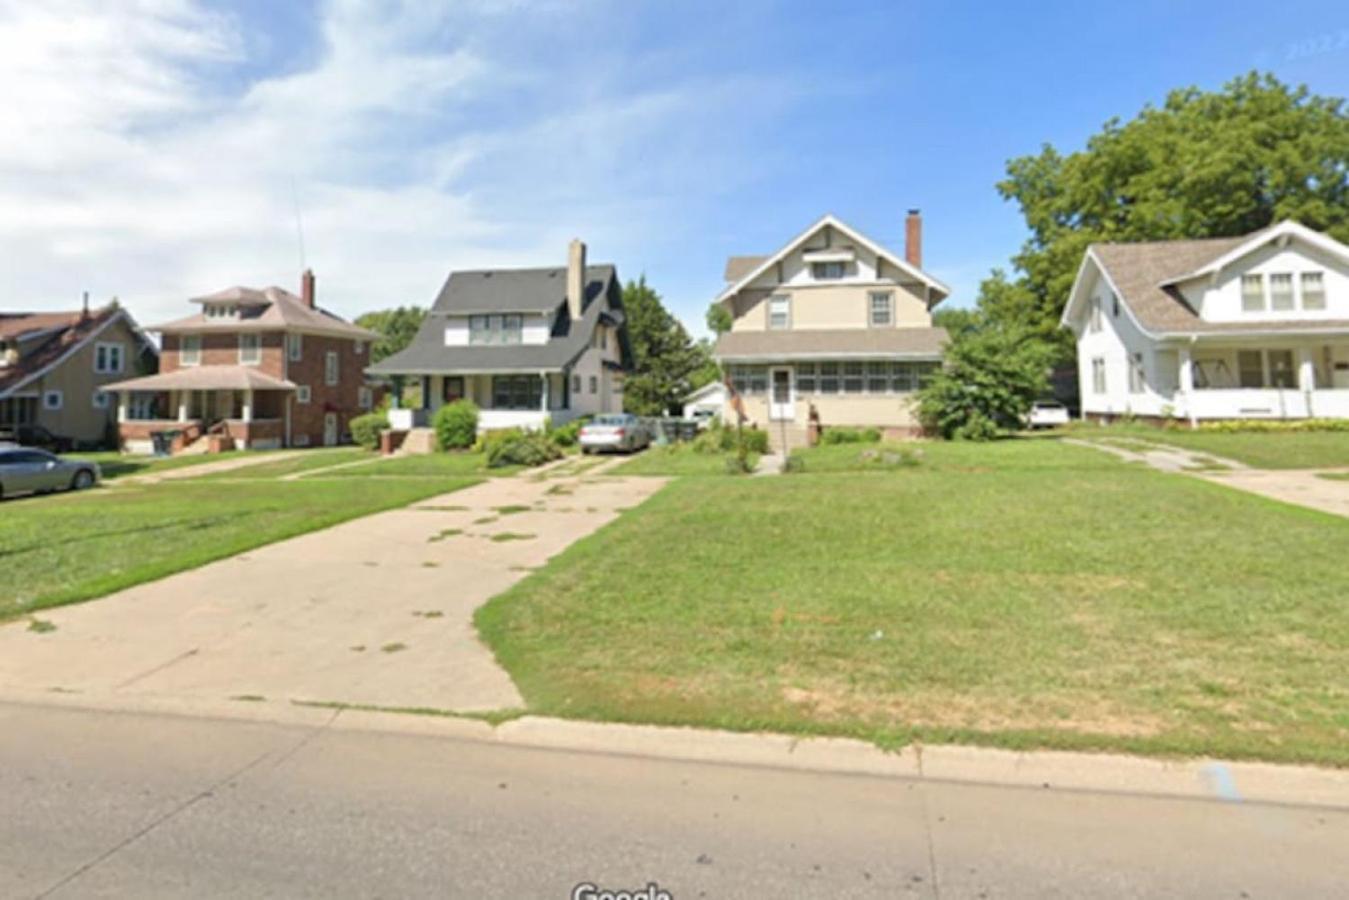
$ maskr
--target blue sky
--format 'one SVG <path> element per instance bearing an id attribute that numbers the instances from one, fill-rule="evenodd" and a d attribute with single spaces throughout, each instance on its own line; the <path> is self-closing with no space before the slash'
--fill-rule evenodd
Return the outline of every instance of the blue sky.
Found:
<path id="1" fill-rule="evenodd" d="M 826 211 L 899 248 L 906 208 L 925 212 L 925 266 L 954 287 L 953 304 L 971 304 L 980 279 L 1014 252 L 1025 236 L 1018 212 L 994 191 L 1008 158 L 1037 151 L 1044 142 L 1074 150 L 1109 117 L 1129 117 L 1177 85 L 1215 86 L 1255 68 L 1330 96 L 1349 95 L 1349 11 L 1341 4 L 1131 3 L 1084 10 L 1080 4 L 1036 3 L 1029 10 L 988 3 L 649 2 L 461 0 L 451 3 L 141 0 L 39 4 L 0 0 L 0 80 L 19 101 L 0 123 L 0 295 L 3 308 L 69 308 L 87 288 L 97 301 L 116 294 L 146 324 L 179 314 L 186 298 L 235 284 L 297 283 L 300 209 L 306 261 L 318 271 L 321 302 L 346 315 L 397 304 L 429 304 L 449 269 L 481 266 L 562 264 L 567 239 L 577 234 L 629 279 L 643 273 L 696 333 L 729 253 L 769 252 Z"/>

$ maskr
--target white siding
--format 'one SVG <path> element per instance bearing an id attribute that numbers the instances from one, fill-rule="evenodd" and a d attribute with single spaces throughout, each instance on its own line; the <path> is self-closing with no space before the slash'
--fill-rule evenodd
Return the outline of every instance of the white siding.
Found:
<path id="1" fill-rule="evenodd" d="M 1272 320 L 1305 319 L 1310 322 L 1328 319 L 1349 319 L 1349 267 L 1300 242 L 1295 241 L 1282 248 L 1275 246 L 1267 247 L 1244 258 L 1222 273 L 1216 284 L 1212 285 L 1205 281 L 1182 285 L 1182 293 L 1206 321 L 1218 322 L 1256 322 Z M 1269 274 L 1290 272 L 1293 276 L 1296 309 L 1272 311 L 1267 301 L 1264 312 L 1242 310 L 1241 280 L 1244 274 L 1258 274 L 1263 276 L 1267 288 Z M 1323 272 L 1326 303 L 1325 310 L 1302 310 L 1300 275 L 1304 272 Z"/>

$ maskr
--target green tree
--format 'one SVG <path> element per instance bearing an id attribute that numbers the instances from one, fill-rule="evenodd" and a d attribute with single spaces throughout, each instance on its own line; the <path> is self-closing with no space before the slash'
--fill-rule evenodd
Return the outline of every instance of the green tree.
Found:
<path id="1" fill-rule="evenodd" d="M 714 301 L 709 307 L 706 314 L 706 322 L 708 330 L 719 336 L 731 330 L 733 317 L 724 304 Z"/>
<path id="2" fill-rule="evenodd" d="M 1112 119 L 1080 151 L 1066 155 L 1046 144 L 1039 154 L 1011 160 L 998 191 L 1018 204 L 1031 234 L 1013 261 L 1020 276 L 1013 282 L 995 275 L 981 292 L 980 305 L 992 321 L 1018 324 L 1068 350 L 1070 345 L 1056 326 L 1086 247 L 1095 241 L 1135 241 L 1241 235 L 1290 217 L 1342 240 L 1349 240 L 1349 119 L 1341 99 L 1314 96 L 1304 87 L 1291 88 L 1272 76 L 1252 72 L 1211 93 L 1192 87 L 1172 91 L 1160 108 L 1148 106 L 1126 124 Z"/>
<path id="3" fill-rule="evenodd" d="M 354 322 L 359 326 L 376 332 L 381 336 L 372 345 L 370 357 L 371 363 L 377 363 L 409 346 L 425 318 L 426 311 L 420 307 L 409 306 L 369 312 L 358 317 Z"/>
<path id="4" fill-rule="evenodd" d="M 629 281 L 622 292 L 634 367 L 624 384 L 624 409 L 640 415 L 664 415 L 679 409 L 683 398 L 691 389 L 693 376 L 706 362 L 706 354 L 694 344 L 681 323 L 664 307 L 660 294 L 647 284 L 643 275 L 636 281 Z"/>
<path id="5" fill-rule="evenodd" d="M 947 438 L 992 439 L 1001 430 L 1017 429 L 1033 401 L 1048 389 L 1047 373 L 1054 350 L 1053 346 L 1037 338 L 1025 327 L 989 322 L 979 313 L 970 327 L 952 331 L 950 343 L 946 346 L 944 367 L 929 378 L 919 392 L 919 417 L 926 430 Z"/>

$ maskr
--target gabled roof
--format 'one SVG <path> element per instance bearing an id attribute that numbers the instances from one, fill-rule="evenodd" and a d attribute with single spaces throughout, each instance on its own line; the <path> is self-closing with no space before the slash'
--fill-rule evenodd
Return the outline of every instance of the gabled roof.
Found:
<path id="1" fill-rule="evenodd" d="M 432 306 L 432 314 L 523 313 L 552 313 L 566 300 L 566 267 L 454 271 L 450 274 Z M 609 263 L 586 266 L 586 283 L 605 282 L 615 276 L 615 267 Z"/>
<path id="2" fill-rule="evenodd" d="M 1061 318 L 1061 325 L 1068 327 L 1087 301 L 1085 286 L 1090 268 L 1096 268 L 1142 331 L 1153 336 L 1171 333 L 1187 334 L 1341 329 L 1344 324 L 1331 321 L 1298 319 L 1242 322 L 1207 322 L 1186 300 L 1177 285 L 1193 279 L 1213 275 L 1234 262 L 1273 241 L 1294 237 L 1306 239 L 1309 234 L 1317 239 L 1314 243 L 1326 250 L 1326 241 L 1338 248 L 1339 254 L 1349 254 L 1349 248 L 1298 223 L 1289 221 L 1245 235 L 1219 238 L 1120 243 L 1095 243 L 1088 246 Z"/>
<path id="3" fill-rule="evenodd" d="M 495 373 L 559 371 L 574 362 L 587 348 L 600 320 L 616 326 L 624 369 L 632 366 L 632 358 L 622 301 L 622 291 L 614 265 L 599 265 L 586 268 L 587 279 L 581 317 L 574 322 L 565 312 L 565 269 L 539 269 L 511 270 L 521 277 L 503 279 L 496 284 L 513 283 L 525 292 L 520 300 L 496 293 L 498 287 L 489 288 L 487 294 L 471 290 L 466 294 L 452 291 L 447 299 L 452 305 L 445 309 L 440 304 L 458 273 L 452 274 L 430 314 L 425 318 L 411 345 L 365 370 L 372 375 L 409 375 Z M 486 311 L 480 304 L 487 302 L 499 304 L 494 312 L 526 312 L 539 296 L 552 297 L 551 305 L 538 310 L 555 316 L 549 340 L 543 344 L 445 346 L 444 338 L 446 317 Z M 558 282 L 542 273 L 561 272 Z M 460 299 L 473 304 L 466 307 L 452 304 Z M 561 294 L 553 294 L 553 284 L 563 289 Z M 464 284 L 473 284 L 471 276 Z"/>
<path id="4" fill-rule="evenodd" d="M 380 337 L 377 333 L 352 324 L 321 308 L 310 308 L 297 296 L 277 286 L 259 289 L 236 286 L 211 295 L 192 299 L 194 303 L 232 302 L 242 307 L 239 317 L 212 318 L 200 313 L 156 326 L 149 329 L 163 333 L 190 333 L 288 330 L 304 333 L 371 341 Z"/>
<path id="5" fill-rule="evenodd" d="M 949 287 L 908 262 L 901 256 L 872 241 L 831 214 L 826 214 L 773 254 L 760 257 L 730 257 L 726 269 L 727 280 L 731 280 L 732 274 L 739 273 L 739 277 L 732 281 L 716 298 L 716 302 L 722 302 L 733 296 L 779 261 L 797 249 L 826 226 L 833 228 L 893 266 L 942 296 L 932 301 L 933 305 L 951 294 Z M 751 260 L 758 260 L 751 268 L 747 268 Z"/>
<path id="6" fill-rule="evenodd" d="M 10 394 L 54 368 L 117 321 L 124 321 L 141 342 L 143 348 L 157 353 L 157 349 L 141 331 L 126 311 L 113 302 L 93 312 L 27 313 L 0 313 L 0 339 L 36 341 L 36 347 L 27 347 L 17 362 L 0 370 L 0 397 Z"/>

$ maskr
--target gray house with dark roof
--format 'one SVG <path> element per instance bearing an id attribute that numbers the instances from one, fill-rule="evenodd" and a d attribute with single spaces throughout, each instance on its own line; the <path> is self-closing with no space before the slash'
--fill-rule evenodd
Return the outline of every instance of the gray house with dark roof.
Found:
<path id="1" fill-rule="evenodd" d="M 461 398 L 471 399 L 480 409 L 480 430 L 514 427 L 540 428 L 546 423 L 559 424 L 581 415 L 622 411 L 623 380 L 633 364 L 617 270 L 612 264 L 586 265 L 586 245 L 574 239 L 566 267 L 456 271 L 449 276 L 411 345 L 366 370 L 369 374 L 401 381 L 414 378 L 421 384 L 421 410 L 393 410 L 390 423 L 398 430 L 425 424 L 437 408 Z"/>
<path id="2" fill-rule="evenodd" d="M 1127 415 L 1163 420 L 1349 418 L 1349 246 L 1291 220 L 1245 235 L 1213 239 L 1091 244 L 1085 255 L 1061 319 L 1076 335 L 1083 416 L 1102 420 Z"/>

